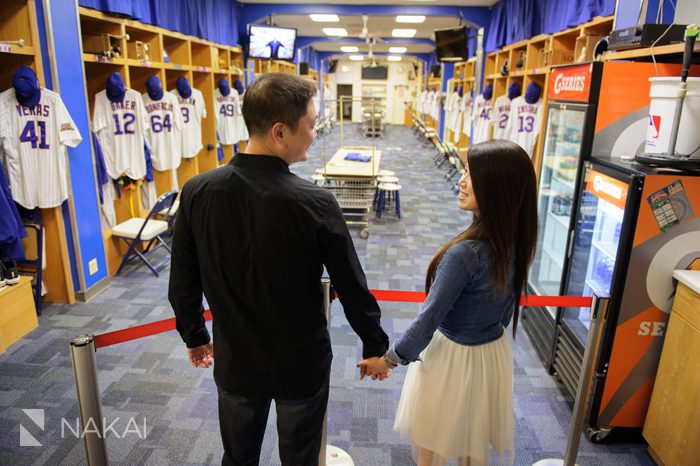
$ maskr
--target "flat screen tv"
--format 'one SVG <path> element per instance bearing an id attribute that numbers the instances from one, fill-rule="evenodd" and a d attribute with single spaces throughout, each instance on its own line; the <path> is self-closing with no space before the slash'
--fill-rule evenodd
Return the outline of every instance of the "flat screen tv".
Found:
<path id="1" fill-rule="evenodd" d="M 435 30 L 436 53 L 439 62 L 452 62 L 463 61 L 468 58 L 467 37 L 467 32 L 468 28 L 465 26 L 459 26 L 461 27 Z"/>
<path id="2" fill-rule="evenodd" d="M 372 79 L 377 80 L 388 80 L 388 67 L 384 66 L 368 66 L 362 68 L 362 72 L 361 76 L 363 80 L 367 79 L 368 80 Z"/>
<path id="3" fill-rule="evenodd" d="M 293 28 L 287 28 L 253 25 L 249 25 L 249 32 L 248 36 L 249 42 L 249 58 L 278 59 L 291 61 L 294 60 L 297 30 Z"/>

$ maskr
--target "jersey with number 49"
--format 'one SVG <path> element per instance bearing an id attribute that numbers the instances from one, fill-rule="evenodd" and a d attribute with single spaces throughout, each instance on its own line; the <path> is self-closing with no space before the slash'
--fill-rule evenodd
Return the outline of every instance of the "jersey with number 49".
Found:
<path id="1" fill-rule="evenodd" d="M 182 135 L 182 158 L 191 158 L 197 155 L 202 148 L 202 135 L 201 120 L 207 116 L 203 94 L 198 89 L 192 88 L 190 97 L 186 98 L 181 97 L 177 89 L 170 91 L 176 97 L 181 109 L 183 126 Z"/>
<path id="2" fill-rule="evenodd" d="M 539 133 L 542 109 L 542 98 L 533 104 L 529 104 L 522 95 L 511 101 L 511 109 L 507 128 L 508 139 L 518 144 L 532 157 L 536 141 Z"/>
<path id="3" fill-rule="evenodd" d="M 146 175 L 146 166 L 144 148 L 144 136 L 148 128 L 145 110 L 141 94 L 132 89 L 126 89 L 122 102 L 111 102 L 107 97 L 105 89 L 96 94 L 93 115 L 93 130 L 97 133 L 104 156 L 106 169 L 110 178 L 117 179 L 125 174 L 131 179 L 140 180 Z"/>
<path id="4" fill-rule="evenodd" d="M 14 200 L 28 209 L 56 207 L 68 198 L 67 165 L 66 146 L 75 147 L 81 142 L 82 138 L 59 95 L 42 87 L 39 103 L 33 107 L 23 107 L 17 102 L 14 87 L 0 93 L 0 145 L 5 158 L 4 162 Z"/>
<path id="5" fill-rule="evenodd" d="M 494 105 L 492 123 L 494 128 L 493 133 L 493 139 L 507 139 L 507 125 L 511 108 L 511 100 L 506 94 L 497 98 Z"/>
<path id="6" fill-rule="evenodd" d="M 236 90 L 232 89 L 228 96 L 223 96 L 218 88 L 215 91 L 216 126 L 220 144 L 229 145 L 236 144 L 239 140 L 238 124 L 237 114 L 239 106 L 239 96 Z"/>
<path id="7" fill-rule="evenodd" d="M 153 168 L 160 171 L 171 170 L 178 168 L 182 157 L 182 137 L 183 123 L 182 112 L 176 97 L 172 93 L 164 92 L 162 98 L 157 101 L 152 100 L 147 92 L 142 95 L 151 133 L 146 135 L 151 153 Z"/>

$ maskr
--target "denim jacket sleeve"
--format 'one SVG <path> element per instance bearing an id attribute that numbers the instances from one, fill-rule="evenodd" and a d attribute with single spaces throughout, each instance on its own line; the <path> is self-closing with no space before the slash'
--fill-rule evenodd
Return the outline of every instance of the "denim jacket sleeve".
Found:
<path id="1" fill-rule="evenodd" d="M 419 313 L 409 327 L 392 345 L 387 353 L 387 358 L 399 362 L 405 363 L 417 360 L 420 353 L 429 343 L 435 331 L 459 297 L 467 283 L 473 279 L 479 267 L 479 255 L 467 241 L 454 245 L 446 251 L 437 267 L 435 279 Z"/>

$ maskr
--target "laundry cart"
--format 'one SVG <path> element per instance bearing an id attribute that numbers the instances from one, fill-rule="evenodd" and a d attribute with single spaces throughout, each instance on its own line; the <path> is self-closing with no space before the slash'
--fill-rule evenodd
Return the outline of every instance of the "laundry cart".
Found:
<path id="1" fill-rule="evenodd" d="M 324 186 L 331 191 L 337 200 L 343 212 L 347 226 L 361 226 L 360 237 L 365 240 L 369 235 L 369 220 L 376 187 L 381 152 L 370 148 L 349 148 L 345 147 L 338 150 L 325 166 L 324 170 L 325 182 Z"/>

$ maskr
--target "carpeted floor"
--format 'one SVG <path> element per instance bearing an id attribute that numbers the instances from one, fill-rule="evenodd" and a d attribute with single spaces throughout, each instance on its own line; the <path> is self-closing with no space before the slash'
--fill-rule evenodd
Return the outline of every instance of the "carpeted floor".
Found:
<path id="1" fill-rule="evenodd" d="M 0 465 L 67 465 L 86 464 L 83 444 L 73 433 L 78 412 L 68 342 L 75 334 L 96 334 L 173 316 L 167 302 L 168 269 L 156 279 L 143 267 L 129 267 L 125 276 L 112 279 L 108 288 L 87 304 L 45 306 L 38 328 L 0 356 Z M 107 437 L 110 464 L 126 465 L 199 465 L 220 464 L 222 449 L 218 429 L 216 388 L 210 370 L 193 369 L 186 361 L 184 347 L 177 333 L 172 332 L 101 349 L 96 354 L 104 415 L 113 428 Z M 371 289 L 421 290 L 426 266 L 439 247 L 469 224 L 470 215 L 456 209 L 456 198 L 443 178 L 444 171 L 431 164 L 435 149 L 423 147 L 408 127 L 389 126 L 385 136 L 373 142 L 382 152 L 381 168 L 395 171 L 401 182 L 401 220 L 391 215 L 371 219 L 369 239 L 360 239 L 358 228 L 351 231 Z M 406 369 L 398 368 L 390 379 L 383 381 L 359 380 L 356 365 L 359 355 L 359 343 L 343 315 L 341 306 L 334 302 L 331 321 L 334 356 L 328 417 L 328 443 L 348 451 L 358 466 L 411 465 L 410 446 L 391 428 Z M 513 346 L 515 362 L 516 465 L 530 465 L 541 458 L 562 457 L 571 415 L 571 400 L 542 366 L 524 332 L 520 331 Z M 582 438 L 578 463 L 584 465 L 652 465 L 644 444 L 631 443 L 593 444 Z M 330 135 L 319 137 L 310 150 L 309 162 L 292 166 L 292 171 L 308 179 L 338 148 L 340 135 L 337 126 Z M 418 304 L 382 303 L 382 324 L 392 339 L 405 329 L 418 310 Z M 278 465 L 274 414 L 270 417 L 263 447 L 261 465 Z M 373 141 L 362 137 L 357 126 L 344 127 L 345 145 L 370 145 Z M 20 428 L 34 437 L 41 446 L 20 446 Z M 23 409 L 43 409 L 43 423 L 33 421 Z"/>

